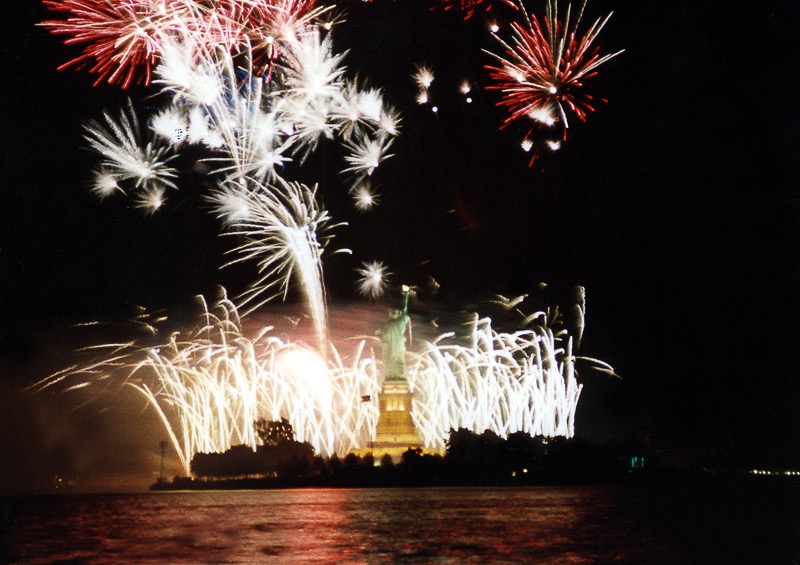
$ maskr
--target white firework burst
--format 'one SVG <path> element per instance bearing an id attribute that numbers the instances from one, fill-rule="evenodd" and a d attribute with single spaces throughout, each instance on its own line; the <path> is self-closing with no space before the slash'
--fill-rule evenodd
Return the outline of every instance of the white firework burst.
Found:
<path id="1" fill-rule="evenodd" d="M 163 185 L 175 187 L 174 179 L 177 175 L 176 171 L 167 164 L 174 156 L 167 155 L 168 147 L 159 147 L 153 139 L 145 140 L 140 130 L 138 119 L 130 101 L 126 110 L 121 111 L 117 119 L 104 112 L 105 124 L 92 120 L 85 124 L 85 138 L 93 149 L 103 156 L 101 166 L 120 180 L 134 180 L 137 187 L 147 189 L 155 185 Z"/>
<path id="2" fill-rule="evenodd" d="M 142 210 L 148 215 L 156 213 L 165 204 L 165 189 L 161 186 L 150 186 L 146 189 L 138 193 L 135 198 L 135 203 L 136 207 Z"/>
<path id="3" fill-rule="evenodd" d="M 358 284 L 358 290 L 361 295 L 370 299 L 376 299 L 384 295 L 388 287 L 389 282 L 388 278 L 391 274 L 383 263 L 379 261 L 363 262 L 361 267 L 357 271 L 360 277 Z"/>
<path id="4" fill-rule="evenodd" d="M 355 83 L 348 82 L 345 88 L 342 92 L 342 98 L 339 104 L 335 105 L 333 109 L 332 117 L 339 125 L 339 134 L 343 140 L 348 141 L 356 134 L 361 135 L 363 132 L 362 116 L 359 101 L 360 94 Z"/>
<path id="5" fill-rule="evenodd" d="M 117 192 L 123 192 L 119 185 L 116 177 L 111 173 L 102 167 L 97 167 L 93 173 L 93 180 L 91 186 L 91 190 L 96 196 L 102 200 L 112 195 Z"/>
<path id="6" fill-rule="evenodd" d="M 245 181 L 243 179 L 238 183 L 229 182 L 220 184 L 215 192 L 210 195 L 207 199 L 211 204 L 214 211 L 225 227 L 230 227 L 247 220 L 250 215 L 250 198 L 249 193 L 244 186 Z"/>
<path id="7" fill-rule="evenodd" d="M 380 89 L 370 89 L 360 92 L 358 99 L 358 107 L 361 117 L 376 123 L 380 122 L 383 111 L 383 97 Z"/>
<path id="8" fill-rule="evenodd" d="M 372 174 L 382 161 L 392 156 L 386 153 L 394 140 L 381 136 L 374 139 L 365 136 L 360 139 L 356 139 L 353 143 L 345 144 L 350 151 L 349 155 L 345 156 L 345 160 L 351 165 L 345 168 L 343 172 L 351 171 L 357 173 L 364 174 L 368 176 Z"/>
<path id="9" fill-rule="evenodd" d="M 434 79 L 434 75 L 432 70 L 429 66 L 425 65 L 417 65 L 416 72 L 411 76 L 415 81 L 420 89 L 429 89 Z"/>
<path id="10" fill-rule="evenodd" d="M 558 121 L 551 109 L 547 107 L 537 107 L 528 112 L 528 117 L 537 122 L 546 126 L 552 126 Z"/>
<path id="11" fill-rule="evenodd" d="M 356 208 L 361 211 L 366 211 L 370 210 L 377 205 L 379 199 L 372 185 L 368 179 L 361 179 L 355 186 L 350 189 L 350 194 Z"/>
<path id="12" fill-rule="evenodd" d="M 150 127 L 155 133 L 172 145 L 179 145 L 186 137 L 188 126 L 179 108 L 171 106 L 154 115 L 150 121 Z"/>
<path id="13" fill-rule="evenodd" d="M 388 107 L 384 104 L 379 123 L 379 134 L 393 137 L 398 135 L 400 130 L 400 125 L 401 119 L 398 111 L 394 108 Z"/>
<path id="14" fill-rule="evenodd" d="M 303 36 L 299 42 L 293 44 L 287 55 L 288 63 L 284 68 L 283 89 L 291 95 L 300 97 L 308 101 L 315 100 L 339 100 L 344 84 L 343 76 L 346 69 L 341 64 L 346 53 L 334 54 L 332 47 L 330 35 L 321 40 L 320 33 L 310 33 Z"/>
<path id="15" fill-rule="evenodd" d="M 191 104 L 209 106 L 218 102 L 224 91 L 223 82 L 213 59 L 206 57 L 199 57 L 197 44 L 188 34 L 182 41 L 172 40 L 165 40 L 162 45 L 160 62 L 155 71 L 156 79 L 153 83 L 161 85 L 162 91 L 172 93 L 175 98 L 179 98 Z"/>

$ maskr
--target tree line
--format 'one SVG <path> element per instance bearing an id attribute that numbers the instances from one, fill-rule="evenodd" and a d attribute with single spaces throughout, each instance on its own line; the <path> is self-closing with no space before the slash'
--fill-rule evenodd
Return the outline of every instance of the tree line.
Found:
<path id="1" fill-rule="evenodd" d="M 620 445 L 594 446 L 581 439 L 532 437 L 520 431 L 503 438 L 488 430 L 478 434 L 466 429 L 452 430 L 446 443 L 445 456 L 426 454 L 418 449 L 409 448 L 396 463 L 388 454 L 376 462 L 371 453 L 361 457 L 352 453 L 342 458 L 335 455 L 329 458 L 318 457 L 310 444 L 296 441 L 290 423 L 285 420 L 270 422 L 262 419 L 255 422 L 255 428 L 261 443 L 255 451 L 244 445 L 234 446 L 223 453 L 197 453 L 190 462 L 193 476 L 203 481 L 214 481 L 218 486 L 220 480 L 248 481 L 262 481 L 263 486 L 278 482 L 283 486 L 299 485 L 362 486 L 532 484 L 613 480 L 630 471 L 630 451 Z"/>

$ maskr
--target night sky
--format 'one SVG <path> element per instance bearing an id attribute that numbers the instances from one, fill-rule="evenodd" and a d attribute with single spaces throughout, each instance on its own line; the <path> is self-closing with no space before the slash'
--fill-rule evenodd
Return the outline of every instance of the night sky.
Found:
<path id="1" fill-rule="evenodd" d="M 385 98 L 403 113 L 402 131 L 389 159 L 377 169 L 381 205 L 371 214 L 356 213 L 349 202 L 333 144 L 307 163 L 295 176 L 320 184 L 320 192 L 335 221 L 350 223 L 337 231 L 333 246 L 353 249 L 353 255 L 330 255 L 324 267 L 333 311 L 358 308 L 353 271 L 364 260 L 384 260 L 398 283 L 422 285 L 432 276 L 442 285 L 437 298 L 420 293 L 417 316 L 474 304 L 496 293 L 559 301 L 577 284 L 586 287 L 587 319 L 581 354 L 610 362 L 622 379 L 584 372 L 576 434 L 595 440 L 636 438 L 668 462 L 800 466 L 798 285 L 800 249 L 798 49 L 792 44 L 800 9 L 791 0 L 733 9 L 709 0 L 692 4 L 590 0 L 584 22 L 615 12 L 598 40 L 603 52 L 626 51 L 601 68 L 592 92 L 605 99 L 585 124 L 573 119 L 568 144 L 530 166 L 518 143 L 524 131 L 515 125 L 498 131 L 505 111 L 495 107 L 499 93 L 487 92 L 486 49 L 495 49 L 482 14 L 464 23 L 457 12 L 429 11 L 427 1 L 377 0 L 372 4 L 349 2 L 346 21 L 333 31 L 336 50 L 348 49 L 348 71 L 384 90 Z M 157 463 L 158 432 L 149 423 L 143 401 L 100 401 L 86 409 L 74 409 L 75 401 L 59 394 L 34 395 L 21 389 L 71 362 L 71 348 L 89 344 L 67 327 L 75 322 L 129 317 L 134 305 L 178 311 L 196 295 L 224 285 L 234 294 L 246 286 L 247 269 L 221 269 L 229 243 L 202 203 L 199 187 L 176 193 L 161 212 L 146 218 L 122 199 L 99 202 L 87 189 L 95 156 L 83 147 L 82 123 L 121 106 L 128 95 L 143 109 L 152 90 L 92 85 L 94 76 L 55 68 L 77 53 L 33 24 L 49 17 L 37 0 L 18 0 L 19 12 L 3 17 L 0 220 L 0 491 L 30 491 L 56 473 L 89 475 L 102 488 L 150 482 Z M 415 104 L 416 87 L 410 75 L 423 62 L 437 75 L 430 92 L 440 112 Z M 465 77 L 475 84 L 470 105 L 457 90 Z"/>

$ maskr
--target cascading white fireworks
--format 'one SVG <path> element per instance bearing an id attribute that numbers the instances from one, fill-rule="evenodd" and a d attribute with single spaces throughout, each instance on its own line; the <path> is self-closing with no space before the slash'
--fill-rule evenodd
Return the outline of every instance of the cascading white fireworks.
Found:
<path id="1" fill-rule="evenodd" d="M 157 413 L 187 474 L 195 452 L 223 452 L 235 445 L 247 445 L 254 449 L 259 442 L 252 424 L 257 419 L 279 420 L 285 417 L 292 425 L 298 441 L 309 442 L 320 456 L 341 455 L 367 446 L 375 438 L 383 376 L 380 364 L 366 339 L 360 339 L 347 357 L 341 356 L 335 344 L 328 342 L 324 356 L 318 349 L 300 342 L 287 341 L 273 334 L 273 327 L 262 328 L 253 338 L 245 334 L 236 306 L 224 296 L 211 308 L 205 308 L 200 325 L 185 335 L 174 332 L 163 345 L 144 345 L 134 342 L 101 346 L 100 358 L 49 376 L 33 386 L 40 391 L 61 383 L 67 392 L 102 385 L 105 391 L 118 381 L 139 391 Z M 573 437 L 576 409 L 582 386 L 577 380 L 573 350 L 572 339 L 564 330 L 555 331 L 543 323 L 540 327 L 508 333 L 494 331 L 490 319 L 475 317 L 466 341 L 449 332 L 423 344 L 421 352 L 407 352 L 409 385 L 414 395 L 411 415 L 423 445 L 442 450 L 451 429 L 466 428 L 478 433 L 489 429 L 502 438 L 519 431 L 532 435 Z M 614 373 L 610 366 L 594 359 L 589 359 L 599 370 Z M 540 312 L 536 319 L 546 321 L 546 315 Z"/>
<path id="2" fill-rule="evenodd" d="M 426 446 L 443 449 L 449 430 L 464 428 L 479 433 L 489 429 L 502 438 L 519 431 L 532 435 L 573 437 L 575 413 L 583 384 L 577 383 L 571 337 L 562 344 L 562 337 L 545 327 L 523 330 L 512 333 L 499 333 L 492 328 L 490 319 L 477 317 L 472 323 L 468 346 L 453 341 L 453 332 L 441 335 L 437 340 L 427 343 L 423 352 L 419 354 L 409 378 L 414 395 L 412 417 Z"/>
<path id="3" fill-rule="evenodd" d="M 399 131 L 399 116 L 383 100 L 381 91 L 376 89 L 362 90 L 344 76 L 346 69 L 342 64 L 345 54 L 334 54 L 329 35 L 324 37 L 318 30 L 309 30 L 286 48 L 285 61 L 276 66 L 275 73 L 267 79 L 253 71 L 253 49 L 244 49 L 235 55 L 225 50 L 198 46 L 191 35 L 165 41 L 154 81 L 167 94 L 172 96 L 172 109 L 150 121 L 154 130 L 161 131 L 160 123 L 168 122 L 164 138 L 178 151 L 184 138 L 172 135 L 175 130 L 186 131 L 189 142 L 201 143 L 222 154 L 210 158 L 208 162 L 217 164 L 215 171 L 236 179 L 249 176 L 265 181 L 280 175 L 280 166 L 295 159 L 301 163 L 316 149 L 322 139 L 340 139 L 350 153 L 345 159 L 351 166 L 343 170 L 358 172 L 357 179 L 372 172 L 379 162 L 389 157 L 385 152 Z"/>
<path id="4" fill-rule="evenodd" d="M 237 256 L 231 263 L 255 261 L 258 265 L 259 276 L 242 298 L 240 306 L 248 305 L 248 312 L 252 312 L 277 295 L 286 296 L 293 276 L 298 279 L 315 327 L 318 347 L 324 352 L 327 341 L 327 305 L 322 275 L 322 257 L 325 233 L 330 219 L 326 211 L 317 207 L 316 190 L 299 183 L 291 183 L 279 179 L 278 187 L 268 187 L 258 182 L 224 182 L 210 198 L 217 213 L 230 228 L 229 233 L 245 240 L 231 251 Z M 277 292 L 269 293 L 277 287 Z"/>
<path id="5" fill-rule="evenodd" d="M 378 417 L 379 368 L 365 340 L 359 341 L 349 357 L 342 357 L 333 343 L 328 345 L 328 354 L 324 357 L 314 348 L 299 342 L 285 341 L 271 333 L 272 327 L 263 328 L 255 337 L 246 337 L 235 305 L 225 297 L 212 308 L 204 310 L 203 323 L 186 335 L 175 333 L 161 346 L 143 346 L 134 342 L 103 346 L 104 353 L 95 361 L 57 373 L 37 383 L 34 388 L 42 390 L 63 382 L 80 381 L 65 390 L 76 390 L 114 379 L 140 391 L 158 415 L 188 475 L 193 454 L 200 452 L 223 452 L 234 445 L 247 445 L 254 449 L 258 443 L 253 424 L 256 419 L 279 420 L 286 417 L 291 423 L 297 440 L 310 443 L 319 455 L 345 454 L 366 445 L 374 433 Z"/>

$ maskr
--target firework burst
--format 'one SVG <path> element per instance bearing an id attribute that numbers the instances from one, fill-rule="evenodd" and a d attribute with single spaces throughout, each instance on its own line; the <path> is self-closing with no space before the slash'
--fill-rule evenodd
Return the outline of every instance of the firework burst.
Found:
<path id="1" fill-rule="evenodd" d="M 350 194 L 356 209 L 363 212 L 371 210 L 379 203 L 379 196 L 375 191 L 369 179 L 363 179 L 350 189 Z"/>
<path id="2" fill-rule="evenodd" d="M 324 284 L 322 274 L 322 254 L 327 238 L 324 231 L 333 227 L 327 225 L 330 219 L 326 211 L 318 207 L 316 200 L 316 190 L 301 184 L 282 181 L 276 186 L 271 185 L 224 182 L 210 199 L 218 214 L 231 228 L 230 232 L 245 241 L 231 251 L 237 256 L 230 264 L 254 260 L 258 266 L 259 275 L 242 297 L 241 306 L 248 305 L 249 313 L 276 296 L 286 296 L 291 281 L 296 279 L 303 291 L 317 334 L 320 349 L 324 349 L 327 339 L 327 314 Z"/>
<path id="3" fill-rule="evenodd" d="M 358 290 L 361 295 L 370 299 L 376 299 L 382 296 L 386 291 L 388 287 L 388 278 L 390 275 L 386 266 L 381 261 L 373 261 L 369 262 L 364 262 L 357 272 L 360 276 L 358 283 Z"/>
<path id="4" fill-rule="evenodd" d="M 96 84 L 105 81 L 127 88 L 134 83 L 149 84 L 166 40 L 170 38 L 191 36 L 196 43 L 213 52 L 218 47 L 230 52 L 238 52 L 244 45 L 252 49 L 259 74 L 270 68 L 282 51 L 281 46 L 292 46 L 314 26 L 314 22 L 331 10 L 327 7 L 316 7 L 316 0 L 274 0 L 267 2 L 248 0 L 229 0 L 211 3 L 198 0 L 42 0 L 50 10 L 67 16 L 66 20 L 48 20 L 41 23 L 53 33 L 66 36 L 65 44 L 83 45 L 83 53 L 59 68 L 88 68 L 90 72 L 98 74 Z"/>
<path id="5" fill-rule="evenodd" d="M 195 19 L 190 3 L 185 1 L 170 2 L 151 0 L 110 1 L 102 2 L 95 0 L 42 0 L 51 11 L 69 14 L 67 20 L 49 20 L 41 23 L 53 33 L 67 36 L 66 44 L 83 44 L 85 49 L 81 55 L 62 65 L 59 70 L 71 67 L 82 68 L 88 67 L 91 72 L 99 75 L 95 85 L 105 81 L 127 88 L 134 82 L 150 83 L 152 70 L 157 62 L 161 39 L 165 35 L 181 27 L 181 21 Z"/>
<path id="6" fill-rule="evenodd" d="M 342 170 L 345 172 L 353 172 L 360 175 L 371 176 L 380 163 L 393 155 L 386 153 L 394 140 L 387 137 L 379 137 L 375 138 L 363 137 L 352 143 L 346 143 L 345 145 L 350 152 L 344 159 L 351 165 Z"/>
<path id="7" fill-rule="evenodd" d="M 156 140 L 144 135 L 141 131 L 138 118 L 130 101 L 127 108 L 116 118 L 105 112 L 104 123 L 92 120 L 85 125 L 85 137 L 92 148 L 103 156 L 100 175 L 96 177 L 95 192 L 106 196 L 111 186 L 111 180 L 117 182 L 130 180 L 134 181 L 136 188 L 142 188 L 146 192 L 163 191 L 164 186 L 175 187 L 176 171 L 167 164 L 174 157 L 168 154 L 168 147 L 159 145 Z"/>
<path id="8" fill-rule="evenodd" d="M 525 138 L 530 138 L 534 130 L 557 128 L 559 132 L 548 135 L 556 141 L 566 139 L 569 113 L 585 122 L 588 113 L 594 112 L 594 104 L 598 99 L 586 90 L 586 81 L 596 76 L 598 67 L 624 51 L 603 55 L 594 42 L 612 14 L 595 21 L 586 33 L 579 35 L 577 30 L 583 15 L 585 0 L 575 17 L 570 4 L 563 20 L 558 19 L 557 0 L 547 0 L 545 19 L 541 21 L 534 15 L 528 16 L 520 3 L 520 8 L 525 17 L 524 23 L 512 22 L 512 39 L 509 43 L 494 35 L 504 48 L 504 54 L 488 53 L 498 61 L 495 65 L 486 65 L 493 82 L 487 89 L 502 91 L 502 100 L 497 104 L 508 108 L 509 115 L 504 122 L 504 126 L 516 120 L 529 119 L 534 124 Z"/>
<path id="9" fill-rule="evenodd" d="M 122 192 L 116 176 L 101 166 L 93 170 L 93 180 L 91 184 L 91 190 L 98 198 L 102 200 L 118 192 Z"/>

